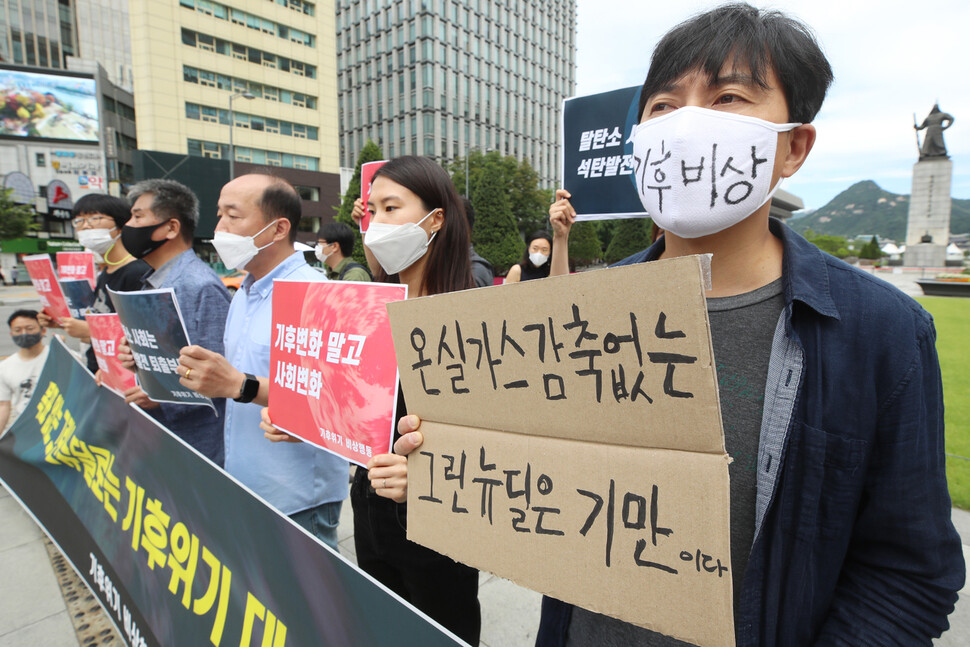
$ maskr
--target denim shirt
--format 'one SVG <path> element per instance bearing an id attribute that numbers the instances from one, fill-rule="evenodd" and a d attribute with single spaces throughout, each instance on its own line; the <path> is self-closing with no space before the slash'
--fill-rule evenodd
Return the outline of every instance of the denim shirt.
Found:
<path id="1" fill-rule="evenodd" d="M 156 270 L 148 273 L 142 279 L 146 289 L 172 287 L 174 291 L 190 343 L 223 354 L 223 336 L 230 300 L 227 290 L 213 270 L 189 248 Z M 223 424 L 224 398 L 213 399 L 215 411 L 206 406 L 161 403 L 158 408 L 147 410 L 149 414 L 194 448 L 221 467 L 223 463 Z"/>
<path id="2" fill-rule="evenodd" d="M 778 220 L 770 220 L 770 231 L 784 243 L 783 282 L 786 304 L 776 328 L 770 360 L 759 449 L 755 538 L 735 615 L 738 646 L 857 645 L 927 645 L 945 629 L 966 574 L 961 541 L 950 520 L 951 504 L 945 476 L 942 386 L 931 315 L 896 288 L 822 252 Z M 545 597 L 537 645 L 564 645 L 572 606 Z M 618 266 L 658 259 L 665 247 L 662 239 L 648 249 L 619 262 Z"/>

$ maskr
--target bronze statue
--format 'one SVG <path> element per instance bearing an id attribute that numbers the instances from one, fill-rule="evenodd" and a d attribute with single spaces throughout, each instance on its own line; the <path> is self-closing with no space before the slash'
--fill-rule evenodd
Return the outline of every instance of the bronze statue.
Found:
<path id="1" fill-rule="evenodd" d="M 937 102 L 921 125 L 917 126 L 914 119 L 914 128 L 917 132 L 917 143 L 920 150 L 920 160 L 939 157 L 948 158 L 943 136 L 943 131 L 950 127 L 954 121 L 953 116 L 940 110 Z M 923 141 L 920 146 L 918 131 L 926 128 L 926 133 Z"/>

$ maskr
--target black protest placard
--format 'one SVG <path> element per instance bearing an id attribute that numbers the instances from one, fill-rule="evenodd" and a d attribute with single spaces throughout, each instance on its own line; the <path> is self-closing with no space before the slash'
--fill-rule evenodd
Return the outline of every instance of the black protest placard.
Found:
<path id="1" fill-rule="evenodd" d="M 173 288 L 132 292 L 118 292 L 110 291 L 112 302 L 120 318 L 124 334 L 131 348 L 135 360 L 138 383 L 150 399 L 157 402 L 169 402 L 181 404 L 213 406 L 212 400 L 181 385 L 177 369 L 180 349 L 191 344 Z"/>
<path id="2" fill-rule="evenodd" d="M 94 301 L 94 293 L 87 279 L 64 279 L 63 277 L 60 281 L 63 293 L 67 302 L 68 308 L 72 316 L 77 319 L 84 319 L 88 309 L 90 308 Z"/>
<path id="3" fill-rule="evenodd" d="M 633 128 L 639 121 L 637 113 L 640 87 L 631 87 L 598 94 L 566 99 L 563 103 L 562 136 L 562 187 L 571 193 L 570 201 L 576 211 L 578 220 L 593 220 L 623 218 L 648 217 L 637 194 L 633 176 L 636 168 L 632 144 L 629 140 Z"/>

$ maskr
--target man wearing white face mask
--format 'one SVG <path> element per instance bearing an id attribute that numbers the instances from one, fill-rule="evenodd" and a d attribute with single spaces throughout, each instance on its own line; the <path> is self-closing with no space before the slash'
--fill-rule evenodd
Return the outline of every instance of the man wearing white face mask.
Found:
<path id="1" fill-rule="evenodd" d="M 366 282 L 373 280 L 370 272 L 362 265 L 354 261 L 351 255 L 353 251 L 355 240 L 355 232 L 347 224 L 336 222 L 323 224 L 318 231 L 315 252 L 316 258 L 325 266 L 328 277 L 332 280 L 361 281 Z"/>
<path id="2" fill-rule="evenodd" d="M 720 637 L 742 647 L 832 645 L 927 645 L 944 630 L 966 576 L 961 541 L 953 526 L 945 470 L 942 386 L 932 317 L 901 291 L 824 253 L 769 214 L 771 192 L 803 165 L 815 142 L 814 120 L 833 78 L 831 68 L 809 28 L 786 15 L 733 3 L 703 13 L 670 30 L 657 45 L 640 95 L 640 125 L 633 134 L 634 180 L 645 209 L 666 234 L 650 247 L 620 262 L 624 265 L 695 254 L 712 254 L 712 285 L 707 301 L 726 448 L 730 456 L 730 537 L 736 635 Z M 668 647 L 685 642 L 546 597 L 536 647 L 584 645 Z M 555 232 L 552 275 L 568 273 L 568 231 L 576 215 L 564 190 L 549 211 Z M 421 446 L 413 415 L 400 421 L 396 449 L 404 454 Z M 643 586 L 663 587 L 663 580 L 645 576 Z M 616 309 L 625 313 L 628 305 L 619 299 Z"/>
<path id="3" fill-rule="evenodd" d="M 94 292 L 95 298 L 89 311 L 99 314 L 115 312 L 108 291 L 136 291 L 142 288 L 141 278 L 152 268 L 142 260 L 133 258 L 120 241 L 121 229 L 131 217 L 130 207 L 123 199 L 103 194 L 86 194 L 74 204 L 72 222 L 79 242 L 89 251 L 93 252 L 102 270 L 98 276 Z M 90 331 L 86 321 L 79 319 L 65 318 L 55 321 L 41 312 L 38 316 L 42 326 L 52 328 L 62 327 L 69 336 L 79 339 L 86 344 L 90 343 Z M 97 372 L 98 367 L 93 350 L 88 346 L 86 353 L 87 367 L 93 372 Z"/>
<path id="4" fill-rule="evenodd" d="M 316 536 L 336 550 L 336 529 L 343 499 L 347 497 L 349 466 L 347 461 L 300 442 L 270 443 L 260 429 L 260 409 L 268 404 L 271 341 L 273 280 L 321 281 L 328 279 L 305 263 L 303 253 L 295 251 L 293 244 L 301 214 L 301 200 L 291 185 L 273 176 L 252 174 L 236 178 L 223 187 L 218 204 L 219 220 L 212 243 L 227 268 L 244 269 L 249 273 L 230 304 L 224 338 L 225 356 L 195 345 L 181 349 L 179 372 L 182 384 L 208 397 L 227 398 L 224 431 L 226 471 Z"/>

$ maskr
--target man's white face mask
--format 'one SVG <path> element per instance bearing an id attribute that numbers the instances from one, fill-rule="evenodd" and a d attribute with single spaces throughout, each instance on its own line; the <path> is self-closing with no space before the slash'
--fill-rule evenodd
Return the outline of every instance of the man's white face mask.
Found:
<path id="1" fill-rule="evenodd" d="M 634 128 L 632 136 L 636 187 L 644 208 L 659 227 L 683 238 L 695 238 L 715 234 L 742 221 L 767 202 L 781 184 L 771 187 L 771 182 L 779 133 L 789 131 L 802 124 L 794 123 L 779 124 L 752 117 L 692 106 L 677 108 L 670 114 L 643 122 Z"/>
<path id="2" fill-rule="evenodd" d="M 326 244 L 318 244 L 314 250 L 314 254 L 318 261 L 324 264 L 328 258 L 333 255 L 335 249 L 328 253 L 324 253 L 323 250 L 331 245 L 330 243 Z"/>
<path id="3" fill-rule="evenodd" d="M 254 238 L 276 223 L 278 219 L 266 225 L 263 229 L 251 236 L 243 236 L 221 231 L 215 232 L 212 243 L 225 266 L 230 269 L 242 269 L 262 250 L 272 245 L 275 240 L 261 247 L 256 247 Z"/>

